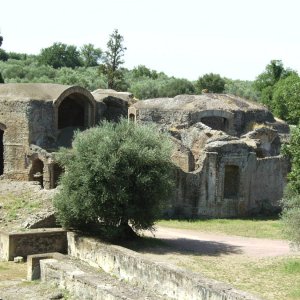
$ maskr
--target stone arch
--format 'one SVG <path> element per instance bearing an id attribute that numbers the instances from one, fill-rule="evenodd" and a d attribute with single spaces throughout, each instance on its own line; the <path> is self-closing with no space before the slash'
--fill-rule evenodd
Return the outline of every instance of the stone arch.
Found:
<path id="1" fill-rule="evenodd" d="M 92 94 L 83 88 L 79 87 L 70 87 L 61 94 L 53 103 L 54 107 L 55 123 L 55 127 L 57 131 L 58 135 L 58 144 L 62 146 L 70 146 L 74 131 L 77 130 L 83 130 L 95 125 L 96 102 Z"/>
<path id="2" fill-rule="evenodd" d="M 233 124 L 234 118 L 234 114 L 230 112 L 222 110 L 207 110 L 203 111 L 197 112 L 197 114 L 194 118 L 196 117 L 198 123 L 199 121 L 203 123 L 211 128 L 215 130 L 220 130 L 230 134 L 236 134 Z"/>
<path id="3" fill-rule="evenodd" d="M 29 174 L 29 180 L 31 181 L 35 181 L 39 182 L 42 187 L 44 187 L 44 164 L 42 160 L 38 158 L 36 158 L 32 160 L 31 168 Z"/>
<path id="4" fill-rule="evenodd" d="M 6 128 L 6 126 L 4 124 L 0 123 L 0 175 L 3 175 L 4 173 L 4 165 L 5 161 L 4 148 L 4 132 Z"/>

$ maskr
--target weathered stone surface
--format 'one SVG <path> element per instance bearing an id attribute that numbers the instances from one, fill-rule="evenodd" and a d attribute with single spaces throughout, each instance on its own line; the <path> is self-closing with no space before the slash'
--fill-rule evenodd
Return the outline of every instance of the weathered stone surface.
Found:
<path id="1" fill-rule="evenodd" d="M 25 232 L 14 233 L 10 233 L 0 232 L 0 259 L 8 261 L 13 259 L 14 257 L 19 256 L 27 257 L 28 255 L 44 253 L 53 252 L 67 253 L 67 240 L 66 231 L 57 228 L 55 229 L 48 229 L 32 230 Z"/>
<path id="2" fill-rule="evenodd" d="M 131 93 L 120 93 L 109 90 L 99 90 L 94 93 L 95 97 L 87 90 L 78 86 L 68 86 L 56 84 L 22 84 L 1 84 L 0 89 L 0 175 L 8 179 L 38 181 L 44 189 L 55 188 L 61 171 L 55 161 L 54 153 L 60 147 L 70 147 L 75 130 L 83 130 L 95 125 L 104 119 L 116 121 L 123 116 L 127 116 L 128 105 L 133 98 Z"/>
<path id="3" fill-rule="evenodd" d="M 62 258 L 58 259 L 45 259 L 40 261 L 41 275 L 41 280 L 44 282 L 53 283 L 61 288 L 67 289 L 74 298 L 79 299 L 116 300 L 122 299 L 127 300 L 143 300 L 170 299 L 170 298 L 162 296 L 157 293 L 153 292 L 146 288 L 141 288 L 136 285 L 131 285 L 127 282 L 118 278 L 109 275 L 99 268 L 95 269 L 74 259 Z"/>
<path id="4" fill-rule="evenodd" d="M 161 130 L 170 132 L 174 145 L 172 159 L 178 168 L 176 174 L 176 188 L 170 200 L 172 206 L 165 212 L 170 216 L 178 216 L 195 217 L 199 216 L 220 217 L 228 217 L 243 216 L 260 212 L 265 202 L 277 209 L 285 186 L 289 163 L 286 159 L 280 156 L 281 139 L 287 140 L 288 126 L 284 122 L 274 118 L 272 114 L 263 106 L 231 95 L 215 94 L 193 95 L 182 95 L 170 98 L 151 99 L 137 102 L 129 108 L 129 118 L 137 122 L 144 123 L 154 122 L 160 126 Z"/>
<path id="5" fill-rule="evenodd" d="M 86 262 L 96 268 L 100 268 L 115 277 L 141 288 L 150 288 L 156 295 L 163 295 L 164 299 L 169 299 L 188 300 L 192 299 L 215 300 L 235 300 L 258 299 L 250 294 L 237 290 L 226 284 L 218 281 L 206 278 L 198 274 L 192 273 L 164 263 L 158 263 L 145 258 L 136 252 L 117 246 L 105 244 L 97 239 L 92 238 L 88 238 L 69 232 L 68 234 L 69 254 Z M 41 263 L 47 263 L 45 260 Z"/>

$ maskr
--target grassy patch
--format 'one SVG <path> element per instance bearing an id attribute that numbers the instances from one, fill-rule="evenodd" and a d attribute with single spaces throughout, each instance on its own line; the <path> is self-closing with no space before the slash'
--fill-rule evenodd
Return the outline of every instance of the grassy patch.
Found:
<path id="1" fill-rule="evenodd" d="M 38 201 L 38 199 L 34 200 L 33 199 L 31 194 L 27 192 L 16 195 L 16 194 L 11 193 L 6 194 L 0 196 L 0 201 L 3 206 L 4 210 L 5 208 L 6 216 L 7 220 L 8 220 L 12 221 L 17 219 L 21 213 L 31 213 L 37 210 L 41 206 L 41 202 Z"/>
<path id="2" fill-rule="evenodd" d="M 288 259 L 284 262 L 283 267 L 283 269 L 285 273 L 290 274 L 300 274 L 300 259 Z"/>
<path id="3" fill-rule="evenodd" d="M 279 239 L 283 239 L 285 238 L 282 232 L 282 224 L 280 220 L 260 220 L 252 219 L 254 220 L 242 219 L 209 219 L 207 220 L 161 220 L 155 224 L 161 226 L 173 228 L 184 229 L 196 230 L 200 231 L 218 233 L 230 235 L 235 235 L 239 236 L 260 238 Z"/>
<path id="4" fill-rule="evenodd" d="M 196 272 L 199 272 L 207 276 L 230 284 L 239 289 L 251 292 L 251 293 L 259 295 L 265 299 L 275 300 L 276 299 L 297 299 L 300 289 L 300 273 L 298 269 L 298 263 L 300 263 L 300 258 L 284 258 L 280 257 L 259 259 L 242 257 L 223 257 L 219 258 L 211 257 L 201 257 L 192 255 L 187 259 L 178 259 L 177 265 Z M 287 271 L 286 266 L 290 266 L 291 264 L 293 272 Z"/>
<path id="5" fill-rule="evenodd" d="M 0 262 L 0 282 L 6 280 L 13 280 L 22 278 L 26 278 L 27 270 L 27 264 L 25 263 L 15 263 L 10 261 L 8 262 Z"/>

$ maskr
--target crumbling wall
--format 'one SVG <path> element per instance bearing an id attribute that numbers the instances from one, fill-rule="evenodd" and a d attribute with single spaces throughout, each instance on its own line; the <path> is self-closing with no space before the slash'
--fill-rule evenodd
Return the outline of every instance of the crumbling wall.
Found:
<path id="1" fill-rule="evenodd" d="M 256 161 L 255 169 L 251 176 L 251 180 L 249 189 L 250 191 L 250 201 L 251 205 L 250 209 L 253 210 L 253 213 L 258 212 L 261 210 L 267 210 L 281 206 L 279 202 L 283 195 L 283 191 L 286 184 L 286 180 L 289 169 L 289 163 L 287 159 L 281 156 L 275 156 L 277 157 L 258 158 Z"/>
<path id="2" fill-rule="evenodd" d="M 53 105 L 52 101 L 44 102 L 46 101 L 30 101 L 28 107 L 26 115 L 29 121 L 29 144 L 33 144 L 45 149 L 50 149 L 55 147 L 56 137 L 56 129 L 54 125 L 54 112 Z"/>
<path id="3" fill-rule="evenodd" d="M 0 124 L 2 124 L 4 129 L 3 141 L 4 155 L 4 173 L 6 177 L 19 180 L 27 180 L 26 166 L 27 166 L 26 156 L 25 154 L 28 148 L 28 144 L 29 128 L 27 117 L 28 103 L 21 101 L 0 101 Z"/>

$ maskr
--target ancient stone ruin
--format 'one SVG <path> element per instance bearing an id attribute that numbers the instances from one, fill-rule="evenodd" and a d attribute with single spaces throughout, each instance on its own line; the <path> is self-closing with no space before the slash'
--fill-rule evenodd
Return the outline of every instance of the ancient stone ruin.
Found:
<path id="1" fill-rule="evenodd" d="M 60 174 L 64 172 L 55 160 L 55 154 L 60 147 L 70 147 L 74 132 L 78 130 L 84 130 L 97 124 L 102 120 L 117 121 L 120 117 L 128 115 L 129 120 L 144 123 L 155 122 L 161 130 L 170 132 L 174 145 L 173 161 L 177 166 L 176 177 L 177 185 L 168 210 L 168 215 L 228 217 L 239 216 L 257 213 L 264 209 L 277 206 L 282 194 L 289 165 L 287 160 L 279 155 L 281 144 L 288 137 L 289 129 L 287 124 L 274 118 L 272 114 L 263 106 L 232 96 L 220 94 L 206 94 L 195 96 L 183 95 L 173 98 L 153 99 L 132 103 L 132 95 L 128 93 L 120 93 L 110 90 L 97 90 L 91 93 L 82 87 L 53 84 L 1 84 L 0 89 L 0 175 L 6 179 L 37 181 L 46 189 L 55 188 Z"/>
<path id="2" fill-rule="evenodd" d="M 267 109 L 257 103 L 250 102 L 233 96 L 222 94 L 204 94 L 199 96 L 182 95 L 171 98 L 151 99 L 137 102 L 129 108 L 128 115 L 130 120 L 142 123 L 156 122 L 160 129 L 171 133 L 174 144 L 173 161 L 178 167 L 176 173 L 176 188 L 167 213 L 171 216 L 180 216 L 197 217 L 201 216 L 218 217 L 229 217 L 242 216 L 261 213 L 278 208 L 279 204 L 286 181 L 286 177 L 289 167 L 288 161 L 280 155 L 281 142 L 287 139 L 289 131 L 288 125 L 282 121 L 275 119 Z"/>
<path id="3" fill-rule="evenodd" d="M 84 130 L 96 124 L 105 119 L 116 122 L 121 116 L 127 116 L 128 104 L 132 94 L 126 93 L 120 93 L 110 90 L 97 90 L 92 93 L 81 87 L 52 84 L 0 84 L 0 175 L 6 179 L 37 181 L 45 188 L 56 188 L 59 175 L 64 171 L 55 161 L 55 153 L 61 146 L 70 147 L 74 132 L 78 130 Z"/>

